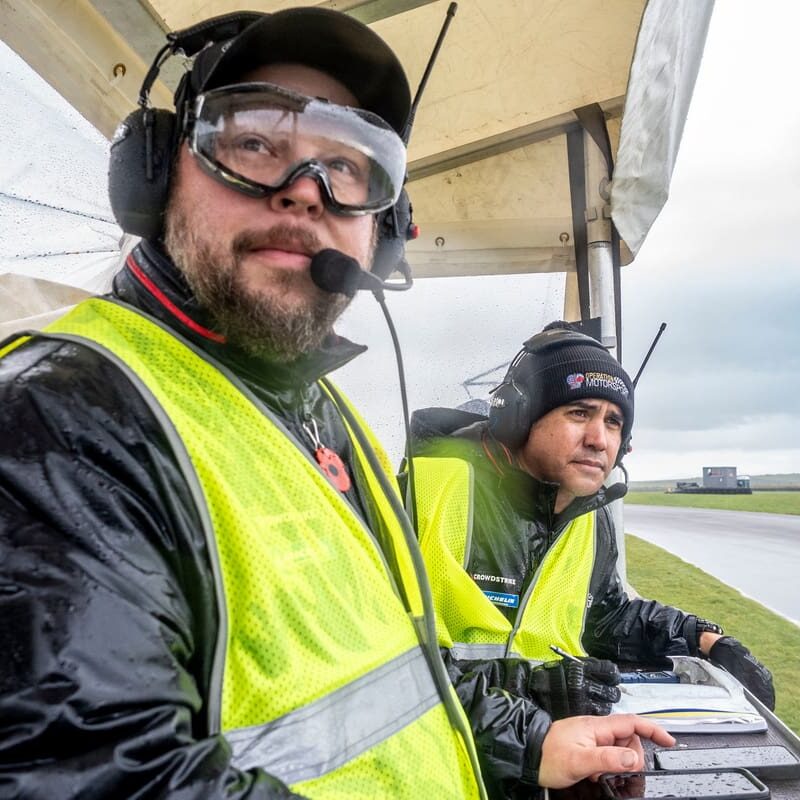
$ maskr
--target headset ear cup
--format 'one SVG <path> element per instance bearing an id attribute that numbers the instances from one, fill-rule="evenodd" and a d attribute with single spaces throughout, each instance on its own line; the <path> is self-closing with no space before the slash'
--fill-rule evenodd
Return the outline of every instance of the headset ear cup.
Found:
<path id="1" fill-rule="evenodd" d="M 527 439 L 530 427 L 530 400 L 526 392 L 522 391 L 514 381 L 506 381 L 493 392 L 490 404 L 488 428 L 490 433 L 495 439 L 514 451 L 523 445 Z"/>
<path id="2" fill-rule="evenodd" d="M 617 457 L 615 461 L 615 466 L 621 466 L 622 461 L 625 456 L 632 451 L 632 447 L 631 442 L 632 438 L 629 434 L 621 443 L 618 452 Z"/>
<path id="3" fill-rule="evenodd" d="M 406 276 L 410 275 L 410 267 L 405 257 L 405 245 L 412 237 L 412 218 L 413 210 L 407 192 L 403 189 L 395 205 L 378 215 L 377 222 L 378 229 L 375 252 L 373 258 L 371 272 L 383 280 L 387 279 L 395 270 Z"/>
<path id="4" fill-rule="evenodd" d="M 109 196 L 113 213 L 121 228 L 127 233 L 150 239 L 159 238 L 163 228 L 163 216 L 167 205 L 172 163 L 174 156 L 176 116 L 173 112 L 162 109 L 136 109 L 117 128 L 110 149 L 109 174 Z"/>

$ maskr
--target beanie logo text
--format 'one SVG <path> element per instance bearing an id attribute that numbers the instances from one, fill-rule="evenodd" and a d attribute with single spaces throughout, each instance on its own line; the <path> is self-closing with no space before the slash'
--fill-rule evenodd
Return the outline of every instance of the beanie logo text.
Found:
<path id="1" fill-rule="evenodd" d="M 567 376 L 566 381 L 571 390 L 581 389 L 585 390 L 601 389 L 614 391 L 627 398 L 630 393 L 625 383 L 620 377 L 612 376 L 606 373 L 598 372 L 588 372 L 586 373 L 576 373 Z"/>
<path id="2" fill-rule="evenodd" d="M 585 380 L 584 374 L 580 373 L 575 373 L 567 376 L 566 381 L 570 389 L 573 390 L 580 389 L 583 384 Z"/>

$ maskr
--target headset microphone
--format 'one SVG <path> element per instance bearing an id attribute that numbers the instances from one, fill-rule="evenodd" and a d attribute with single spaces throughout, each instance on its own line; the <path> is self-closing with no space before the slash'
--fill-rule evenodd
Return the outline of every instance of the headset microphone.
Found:
<path id="1" fill-rule="evenodd" d="M 352 298 L 360 287 L 362 270 L 357 261 L 353 258 L 335 249 L 323 249 L 312 257 L 310 265 L 310 273 L 312 280 L 317 287 L 329 293 L 340 293 Z"/>
<path id="2" fill-rule="evenodd" d="M 368 290 L 381 293 L 382 290 L 403 291 L 411 287 L 410 274 L 406 276 L 406 281 L 402 283 L 386 281 L 374 274 L 363 269 L 355 259 L 335 249 L 324 249 L 315 254 L 311 259 L 310 272 L 312 280 L 317 287 L 331 293 L 340 293 L 352 298 L 358 290 Z"/>

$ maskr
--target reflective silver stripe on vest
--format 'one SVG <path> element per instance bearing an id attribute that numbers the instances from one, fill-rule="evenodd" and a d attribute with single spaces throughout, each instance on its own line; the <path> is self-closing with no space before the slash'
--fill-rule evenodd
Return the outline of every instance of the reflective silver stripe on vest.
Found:
<path id="1" fill-rule="evenodd" d="M 317 701 L 263 725 L 229 731 L 224 734 L 232 749 L 234 767 L 244 770 L 258 767 L 290 784 L 319 777 L 332 771 L 391 736 L 439 703 L 440 699 L 422 650 L 415 648 Z"/>
<path id="2" fill-rule="evenodd" d="M 455 642 L 450 649 L 451 655 L 458 660 L 480 660 L 506 657 L 506 644 L 478 643 L 469 643 Z M 508 657 L 515 657 L 511 653 Z"/>
<path id="3" fill-rule="evenodd" d="M 506 645 L 502 644 L 480 643 L 469 643 L 455 642 L 450 649 L 450 653 L 455 660 L 485 660 L 499 658 L 524 658 L 519 652 L 512 650 L 507 652 Z M 535 664 L 544 663 L 534 659 L 527 659 L 530 663 Z"/>

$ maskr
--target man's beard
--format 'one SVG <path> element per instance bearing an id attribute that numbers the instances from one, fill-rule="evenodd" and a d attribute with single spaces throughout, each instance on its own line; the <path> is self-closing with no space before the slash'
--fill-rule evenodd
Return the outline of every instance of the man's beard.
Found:
<path id="1" fill-rule="evenodd" d="M 254 248 L 285 246 L 288 241 L 298 244 L 309 253 L 316 253 L 323 247 L 315 234 L 305 229 L 282 224 L 265 231 L 242 231 L 228 245 L 214 243 L 201 235 L 174 194 L 166 213 L 165 240 L 167 251 L 184 276 L 190 288 L 201 305 L 212 314 L 218 329 L 228 341 L 253 355 L 287 363 L 319 346 L 351 299 L 344 295 L 328 293 L 312 285 L 307 271 L 277 269 L 268 294 L 246 286 L 242 273 L 242 259 Z M 284 302 L 284 296 L 306 296 L 305 302 Z"/>

